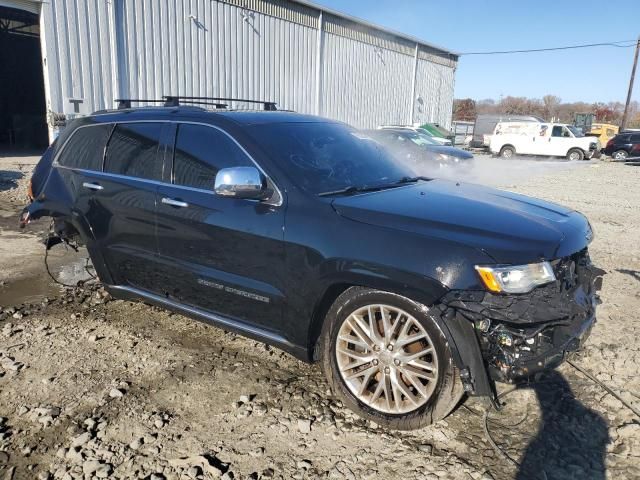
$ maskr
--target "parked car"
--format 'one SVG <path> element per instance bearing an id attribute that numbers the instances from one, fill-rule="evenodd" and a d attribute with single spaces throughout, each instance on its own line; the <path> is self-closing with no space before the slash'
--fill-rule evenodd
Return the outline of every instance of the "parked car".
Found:
<path id="1" fill-rule="evenodd" d="M 437 123 L 426 123 L 421 125 L 420 124 L 420 128 L 424 130 L 434 137 L 450 140 L 453 144 L 455 140 L 455 134 L 441 126 Z"/>
<path id="2" fill-rule="evenodd" d="M 602 152 L 617 160 L 625 160 L 630 157 L 640 157 L 640 132 L 630 132 L 627 131 L 620 133 L 608 141 Z"/>
<path id="3" fill-rule="evenodd" d="M 589 159 L 595 155 L 600 149 L 598 140 L 591 137 L 586 137 L 574 126 L 556 123 L 516 122 L 499 122 L 491 138 L 490 147 L 491 152 L 505 158 L 512 158 L 515 154 L 524 155 L 535 155 L 551 157 L 564 157 L 570 160 L 578 160 Z"/>
<path id="4" fill-rule="evenodd" d="M 450 139 L 439 136 L 435 136 L 430 132 L 420 127 L 407 126 L 397 125 L 384 125 L 377 128 L 380 129 L 391 129 L 395 130 L 402 129 L 411 131 L 425 135 L 430 137 L 436 142 L 442 145 L 452 146 L 452 142 Z"/>
<path id="5" fill-rule="evenodd" d="M 473 130 L 473 136 L 470 145 L 473 148 L 488 148 L 490 145 L 491 137 L 498 123 L 503 122 L 529 122 L 542 123 L 545 121 L 539 117 L 528 115 L 494 114 L 479 114 L 476 118 Z"/>
<path id="6" fill-rule="evenodd" d="M 413 176 L 376 142 L 347 125 L 318 117 L 278 111 L 209 111 L 189 106 L 105 111 L 74 120 L 41 159 L 31 183 L 33 200 L 21 214 L 21 225 L 44 216 L 53 217 L 55 234 L 64 241 L 85 244 L 100 280 L 115 298 L 142 300 L 276 346 L 307 362 L 320 362 L 335 396 L 364 418 L 395 429 L 416 429 L 442 418 L 454 409 L 464 394 L 495 397 L 494 381 L 517 382 L 561 363 L 567 352 L 580 348 L 595 321 L 596 296 L 601 271 L 592 266 L 587 249 L 593 235 L 587 219 L 576 211 L 538 199 L 475 185 Z"/>
<path id="7" fill-rule="evenodd" d="M 393 154 L 406 164 L 415 168 L 420 172 L 426 172 L 431 169 L 434 174 L 441 168 L 462 167 L 468 167 L 473 159 L 473 155 L 465 150 L 439 144 L 430 136 L 407 129 L 380 129 L 363 131 L 364 133 L 384 145 Z"/>

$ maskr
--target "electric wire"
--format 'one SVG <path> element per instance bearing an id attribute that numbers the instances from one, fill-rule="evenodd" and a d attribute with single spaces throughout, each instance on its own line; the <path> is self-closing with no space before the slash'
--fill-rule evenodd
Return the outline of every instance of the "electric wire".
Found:
<path id="1" fill-rule="evenodd" d="M 493 402 L 485 410 L 482 415 L 469 407 L 463 405 L 464 408 L 476 416 L 482 416 L 483 420 L 483 426 L 485 437 L 495 452 L 512 464 L 518 468 L 522 465 L 507 453 L 494 439 L 489 428 L 489 422 L 499 426 L 511 428 L 522 424 L 528 416 L 528 410 L 523 418 L 514 424 L 510 425 L 503 424 L 488 416 L 492 409 L 497 410 Z M 621 402 L 627 408 L 633 413 L 640 418 L 640 412 L 626 401 L 609 387 L 586 370 L 569 360 L 565 361 L 576 370 L 584 375 L 592 382 L 598 385 Z M 496 400 L 497 401 L 524 387 L 518 386 L 497 395 Z M 544 381 L 532 382 L 527 385 L 551 383 L 552 384 L 556 382 L 548 382 Z"/>
<path id="2" fill-rule="evenodd" d="M 620 48 L 627 48 L 634 47 L 639 40 L 622 40 L 624 41 L 607 42 L 587 44 L 564 46 L 543 48 L 514 50 L 495 51 L 477 52 L 469 52 L 459 53 L 458 56 L 479 55 L 491 55 L 504 54 L 525 53 L 529 53 L 553 51 L 567 50 L 574 49 L 608 46 Z"/>
<path id="3" fill-rule="evenodd" d="M 602 388 L 618 400 L 628 409 L 632 412 L 640 419 L 640 412 L 636 408 L 631 405 L 604 383 L 599 380 L 589 372 L 571 361 L 567 360 L 568 364 L 591 380 Z"/>
<path id="4" fill-rule="evenodd" d="M 55 283 L 66 288 L 76 288 L 81 281 L 79 281 L 75 284 L 67 284 L 57 279 L 53 274 L 50 269 L 48 261 L 49 246 L 48 241 L 52 234 L 54 225 L 54 221 L 52 219 L 49 230 L 49 235 L 44 243 L 45 247 L 44 262 L 45 268 L 47 273 L 54 283 Z M 87 273 L 92 279 L 96 279 L 96 277 L 89 269 L 90 256 L 86 258 L 84 269 Z M 65 241 L 65 247 L 68 247 L 68 245 Z"/>

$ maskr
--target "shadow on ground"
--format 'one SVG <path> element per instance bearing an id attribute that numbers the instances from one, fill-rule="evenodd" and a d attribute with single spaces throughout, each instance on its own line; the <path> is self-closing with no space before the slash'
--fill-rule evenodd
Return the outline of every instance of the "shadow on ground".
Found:
<path id="1" fill-rule="evenodd" d="M 637 280 L 640 281 L 640 271 L 635 270 L 623 269 L 617 269 L 618 272 L 628 275 Z"/>
<path id="2" fill-rule="evenodd" d="M 606 476 L 605 471 L 606 448 L 610 440 L 608 434 L 608 425 L 601 415 L 585 406 L 577 400 L 567 380 L 558 371 L 551 371 L 538 383 L 531 385 L 538 399 L 542 413 L 539 430 L 527 447 L 516 478 L 518 480 L 559 480 L 577 479 L 604 480 Z"/>
<path id="3" fill-rule="evenodd" d="M 8 171 L 0 170 L 0 191 L 10 190 L 18 186 L 18 180 L 24 177 L 23 173 L 16 171 Z"/>

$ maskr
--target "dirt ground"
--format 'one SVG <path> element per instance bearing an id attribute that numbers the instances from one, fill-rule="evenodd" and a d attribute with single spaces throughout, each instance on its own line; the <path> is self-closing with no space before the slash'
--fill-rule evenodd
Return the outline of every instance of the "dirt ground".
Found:
<path id="1" fill-rule="evenodd" d="M 279 350 L 144 304 L 112 300 L 97 284 L 89 283 L 83 288 L 61 290 L 51 285 L 44 272 L 40 239 L 47 227 L 46 220 L 32 225 L 25 231 L 17 230 L 17 215 L 24 202 L 27 178 L 36 158 L 0 158 L 0 479 L 87 479 L 91 478 L 184 479 L 328 478 L 333 479 L 640 479 L 640 420 L 616 398 L 567 364 L 546 376 L 541 382 L 513 391 L 503 386 L 505 408 L 488 414 L 488 435 L 520 465 L 516 466 L 494 450 L 485 431 L 485 403 L 470 398 L 446 420 L 416 432 L 388 431 L 357 418 L 333 398 L 318 367 L 302 363 Z M 598 161 L 575 164 L 522 160 L 502 161 L 480 156 L 470 178 L 570 206 L 588 215 L 596 233 L 591 249 L 592 261 L 607 271 L 598 312 L 599 320 L 585 348 L 572 362 L 595 375 L 637 411 L 640 406 L 640 167 Z"/>

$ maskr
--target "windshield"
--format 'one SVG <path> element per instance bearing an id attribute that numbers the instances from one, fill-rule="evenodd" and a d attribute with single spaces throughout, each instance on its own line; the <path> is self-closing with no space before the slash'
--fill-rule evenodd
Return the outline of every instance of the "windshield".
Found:
<path id="1" fill-rule="evenodd" d="M 575 126 L 567 125 L 567 128 L 572 132 L 574 136 L 578 138 L 583 137 L 585 136 L 583 132 Z"/>
<path id="2" fill-rule="evenodd" d="M 415 136 L 417 138 L 411 138 L 412 141 L 418 145 L 424 146 L 425 145 L 441 145 L 436 141 L 431 138 L 433 137 L 426 134 L 418 133 L 416 133 Z"/>
<path id="3" fill-rule="evenodd" d="M 369 187 L 393 183 L 413 174 L 408 168 L 398 164 L 382 145 L 365 134 L 345 125 L 336 123 L 279 123 L 253 126 L 247 131 L 266 149 L 267 153 L 289 173 L 293 181 L 307 191 L 316 194 L 344 189 L 350 187 Z"/>

